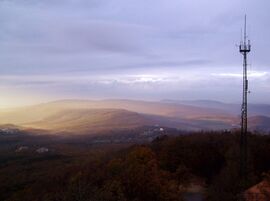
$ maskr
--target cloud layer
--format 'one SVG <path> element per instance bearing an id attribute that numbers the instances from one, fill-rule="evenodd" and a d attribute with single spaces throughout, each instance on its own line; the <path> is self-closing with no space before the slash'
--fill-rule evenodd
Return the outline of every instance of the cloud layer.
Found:
<path id="1" fill-rule="evenodd" d="M 266 102 L 270 101 L 269 81 L 270 43 L 269 12 L 270 4 L 268 0 L 248 1 L 244 0 L 228 1 L 200 0 L 196 1 L 182 0 L 167 1 L 163 0 L 132 0 L 128 1 L 122 0 L 57 0 L 53 1 L 21 0 L 1 0 L 0 5 L 0 84 L 1 96 L 0 106 L 12 102 L 20 104 L 14 97 L 19 96 L 22 104 L 29 102 L 29 96 L 33 97 L 33 101 L 43 101 L 61 98 L 126 98 L 149 99 L 215 99 L 236 102 L 240 100 L 241 86 L 241 65 L 242 59 L 235 45 L 240 41 L 240 30 L 242 26 L 244 13 L 248 13 L 248 26 L 253 49 L 249 59 L 251 65 L 251 87 L 254 91 L 250 98 L 255 102 Z"/>

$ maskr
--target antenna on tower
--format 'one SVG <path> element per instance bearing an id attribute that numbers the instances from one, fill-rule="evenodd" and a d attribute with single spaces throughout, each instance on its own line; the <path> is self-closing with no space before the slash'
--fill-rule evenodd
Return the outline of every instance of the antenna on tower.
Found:
<path id="1" fill-rule="evenodd" d="M 248 116 L 247 118 L 248 107 L 247 109 L 248 103 L 247 105 L 248 99 L 248 87 L 247 66 L 247 56 L 248 54 L 251 50 L 250 40 L 247 40 L 246 21 L 246 16 L 245 14 L 244 33 L 244 41 L 241 41 L 239 47 L 239 51 L 243 56 L 243 89 L 242 87 L 243 92 L 242 96 L 241 117 L 241 128 L 240 145 L 241 157 L 240 166 L 240 170 L 242 181 L 244 187 L 246 185 L 247 177 L 247 120 Z"/>

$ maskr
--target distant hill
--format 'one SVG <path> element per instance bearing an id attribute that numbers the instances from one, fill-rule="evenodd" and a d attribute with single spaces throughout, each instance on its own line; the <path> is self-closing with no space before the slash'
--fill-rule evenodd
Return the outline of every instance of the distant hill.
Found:
<path id="1" fill-rule="evenodd" d="M 254 130 L 262 132 L 270 132 L 270 117 L 262 116 L 253 116 L 248 119 L 249 127 L 252 130 Z"/>
<path id="2" fill-rule="evenodd" d="M 185 102 L 168 101 L 156 102 L 129 100 L 103 100 L 99 101 L 85 100 L 63 100 L 31 106 L 7 110 L 0 111 L 0 124 L 10 124 L 37 129 L 48 130 L 54 132 L 67 132 L 75 134 L 89 134 L 103 132 L 108 132 L 114 130 L 132 129 L 143 126 L 150 126 L 157 125 L 185 130 L 218 130 L 239 127 L 239 107 L 219 102 L 209 101 L 194 101 L 189 103 Z M 261 121 L 251 119 L 252 128 L 267 130 L 270 128 L 270 124 L 267 124 L 268 119 L 267 115 L 261 115 L 267 120 Z M 253 106 L 255 113 L 268 113 L 268 105 L 257 105 Z M 234 107 L 238 109 L 234 112 Z"/>
<path id="3" fill-rule="evenodd" d="M 97 132 L 108 131 L 118 129 L 130 129 L 146 125 L 154 124 L 142 115 L 132 112 L 126 110 L 118 109 L 66 109 L 68 110 L 63 110 L 56 113 L 39 121 L 24 124 L 24 126 L 48 130 L 60 132 L 66 132 L 84 134 L 91 134 Z"/>
<path id="4" fill-rule="evenodd" d="M 204 130 L 215 129 L 226 129 L 230 128 L 230 124 L 222 122 L 214 121 L 200 120 L 194 121 L 176 118 L 160 116 L 156 115 L 149 115 L 132 112 L 126 110 L 120 109 L 71 109 L 67 110 L 64 110 L 46 118 L 40 121 L 24 124 L 25 127 L 30 127 L 38 129 L 48 130 L 50 131 L 80 134 L 91 134 L 102 133 L 117 130 L 127 130 L 134 129 L 139 127 L 148 126 L 153 126 L 158 125 L 164 127 L 169 127 L 176 128 L 184 130 L 199 130 L 206 129 Z"/>
<path id="5" fill-rule="evenodd" d="M 183 104 L 186 105 L 204 108 L 215 109 L 221 110 L 233 115 L 240 115 L 241 110 L 241 106 L 240 104 L 232 103 L 225 103 L 217 101 L 209 100 L 164 100 L 161 102 L 167 103 L 171 103 L 183 105 Z M 254 104 L 250 103 L 252 104 L 248 104 L 248 111 L 249 115 L 254 116 L 258 115 L 269 116 L 270 118 L 270 105 L 268 104 Z"/>
<path id="6" fill-rule="evenodd" d="M 229 115 L 229 113 L 225 111 L 217 109 L 205 108 L 200 107 L 181 104 L 168 103 L 156 102 L 138 101 L 130 100 L 103 100 L 99 101 L 77 100 L 61 100 L 63 101 L 58 101 L 32 106 L 1 111 L 0 116 L 0 123 L 7 123 L 22 124 L 35 121 L 42 120 L 47 117 L 62 111 L 70 109 L 122 109 L 134 112 L 145 114 L 157 115 L 169 117 L 186 118 L 194 118 L 212 116 L 216 116 L 220 117 Z"/>

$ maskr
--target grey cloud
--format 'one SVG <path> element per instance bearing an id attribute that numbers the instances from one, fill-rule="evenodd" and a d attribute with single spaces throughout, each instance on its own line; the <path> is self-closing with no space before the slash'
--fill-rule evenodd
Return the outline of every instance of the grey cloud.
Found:
<path id="1" fill-rule="evenodd" d="M 270 43 L 267 39 L 270 33 L 268 23 L 270 17 L 269 10 L 270 4 L 268 0 L 253 1 L 245 0 L 227 1 L 199 0 L 195 1 L 185 0 L 174 0 L 170 1 L 158 0 L 112 0 L 46 0 L 42 1 L 34 0 L 1 0 L 0 5 L 0 75 L 44 75 L 48 76 L 59 75 L 59 80 L 28 80 L 13 82 L 17 86 L 40 89 L 49 94 L 55 94 L 44 86 L 54 84 L 56 92 L 67 91 L 76 98 L 82 89 L 86 88 L 90 94 L 118 97 L 150 97 L 163 99 L 163 95 L 175 98 L 182 95 L 191 98 L 203 94 L 212 98 L 224 96 L 228 97 L 232 94 L 236 94 L 237 88 L 229 89 L 232 85 L 230 79 L 213 79 L 211 73 L 241 73 L 242 59 L 235 44 L 240 41 L 240 30 L 243 24 L 243 15 L 247 12 L 250 37 L 252 41 L 252 51 L 249 57 L 253 70 L 269 72 L 270 60 L 268 53 L 270 49 Z M 180 81 L 170 80 L 165 82 L 137 82 L 130 84 L 112 79 L 118 76 L 140 75 L 141 74 L 157 76 L 164 74 L 189 77 L 195 81 L 186 84 Z M 63 81 L 71 74 L 81 77 L 87 74 L 97 78 L 101 75 L 109 76 L 108 80 L 86 81 L 74 84 L 73 80 Z M 254 80 L 254 85 L 259 89 L 258 99 L 264 98 L 261 87 L 267 88 L 267 81 L 262 80 L 258 81 Z M 11 81 L 1 80 L 2 88 Z M 196 91 L 200 86 L 204 86 L 200 92 Z M 220 96 L 214 94 L 226 90 Z M 232 83 L 237 86 L 238 80 Z"/>

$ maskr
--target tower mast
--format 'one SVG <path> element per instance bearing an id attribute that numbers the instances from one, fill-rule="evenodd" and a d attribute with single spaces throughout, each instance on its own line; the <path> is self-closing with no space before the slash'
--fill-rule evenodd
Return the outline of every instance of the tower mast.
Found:
<path id="1" fill-rule="evenodd" d="M 248 39 L 247 41 L 246 24 L 246 17 L 245 15 L 244 34 L 244 41 L 241 41 L 239 47 L 239 51 L 243 56 L 243 87 L 241 115 L 241 135 L 240 139 L 241 159 L 240 165 L 241 171 L 241 176 L 244 183 L 246 182 L 247 176 L 247 117 L 248 119 L 247 114 L 248 91 L 248 87 L 247 66 L 247 56 L 251 49 L 250 41 Z"/>

